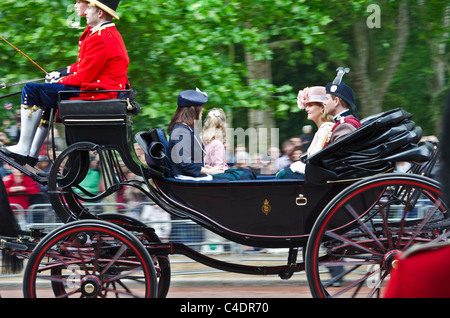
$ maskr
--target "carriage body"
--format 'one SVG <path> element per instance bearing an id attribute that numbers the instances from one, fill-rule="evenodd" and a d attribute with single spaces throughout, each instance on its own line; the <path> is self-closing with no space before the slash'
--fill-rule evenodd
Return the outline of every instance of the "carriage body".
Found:
<path id="1" fill-rule="evenodd" d="M 97 147 L 97 151 L 117 151 L 127 167 L 136 174 L 143 176 L 148 187 L 148 194 L 153 201 L 173 216 L 192 220 L 204 227 L 232 241 L 245 245 L 271 247 L 294 247 L 305 246 L 310 232 L 317 218 L 328 202 L 350 185 L 362 178 L 375 174 L 392 172 L 395 162 L 388 157 L 395 157 L 399 160 L 415 160 L 419 162 L 428 160 L 432 155 L 429 145 L 418 147 L 417 143 L 420 137 L 420 131 L 410 120 L 411 115 L 398 108 L 367 119 L 363 127 L 308 159 L 307 168 L 311 176 L 304 179 L 278 179 L 274 176 L 260 176 L 255 180 L 224 180 L 202 181 L 183 180 L 171 177 L 170 168 L 165 157 L 168 143 L 163 130 L 159 129 L 139 133 L 134 137 L 146 154 L 148 166 L 144 166 L 137 158 L 132 145 L 131 132 L 132 119 L 125 100 L 95 101 L 66 100 L 59 103 L 60 116 L 66 128 L 66 138 L 69 148 L 82 150 Z M 377 199 L 379 192 L 364 194 L 357 203 L 360 209 L 365 210 Z M 151 146 L 156 143 L 163 145 L 158 148 L 159 153 L 151 152 Z M 380 159 L 380 152 L 371 149 L 380 147 L 380 143 L 384 146 L 381 154 L 387 160 Z M 63 213 L 74 210 L 73 205 L 64 209 Z M 358 153 L 357 159 L 349 160 L 353 153 Z M 88 142 L 88 148 L 81 148 L 77 146 Z M 367 147 L 373 147 L 362 151 L 354 147 Z M 57 207 L 60 198 L 51 202 Z M 125 179 L 125 176 L 116 175 L 117 180 Z M 116 168 L 112 174 L 118 174 Z"/>
<path id="2" fill-rule="evenodd" d="M 164 156 L 167 142 L 163 130 L 152 130 L 136 134 L 135 139 L 147 156 L 147 166 L 138 160 L 134 148 L 132 134 L 132 118 L 127 100 L 89 101 L 68 100 L 59 102 L 59 114 L 66 129 L 67 147 L 54 161 L 47 181 L 51 203 L 56 213 L 65 225 L 46 235 L 38 245 L 34 242 L 24 247 L 32 253 L 26 271 L 24 292 L 26 296 L 37 297 L 36 284 L 40 271 L 46 271 L 49 266 L 43 261 L 46 254 L 62 270 L 72 270 L 58 260 L 66 257 L 90 270 L 90 265 L 100 254 L 105 261 L 119 262 L 117 266 L 137 262 L 136 269 L 144 269 L 145 279 L 144 297 L 165 297 L 170 284 L 169 254 L 180 253 L 211 267 L 246 274 L 269 275 L 276 274 L 287 280 L 295 272 L 307 268 L 308 280 L 313 296 L 330 297 L 328 286 L 324 281 L 322 268 L 344 266 L 369 270 L 371 274 L 350 284 L 360 290 L 361 283 L 376 273 L 387 278 L 395 256 L 413 244 L 433 241 L 444 238 L 450 224 L 446 206 L 438 183 L 426 177 L 434 165 L 438 153 L 432 144 L 418 145 L 421 132 L 410 119 L 411 115 L 397 108 L 365 120 L 364 126 L 306 160 L 306 179 L 278 180 L 275 176 L 259 177 L 255 180 L 225 180 L 203 181 L 182 180 L 171 177 Z M 182 243 L 163 243 L 152 229 L 138 221 L 117 214 L 100 216 L 91 214 L 83 202 L 97 201 L 120 190 L 125 186 L 137 187 L 153 201 L 174 217 L 189 219 L 229 240 L 248 246 L 289 248 L 288 264 L 283 266 L 263 267 L 228 263 L 210 258 L 190 249 Z M 87 297 L 101 296 L 102 283 L 93 266 L 93 274 L 85 275 L 80 286 L 69 292 L 61 279 L 59 270 L 52 270 L 48 275 L 56 280 L 52 286 L 56 296 L 81 293 Z M 92 151 L 99 155 L 104 189 L 100 195 L 93 195 L 79 187 L 89 168 L 89 155 Z M 410 173 L 392 174 L 396 161 L 411 161 L 417 163 Z M 121 162 L 131 171 L 143 178 L 139 186 L 122 171 Z M 7 240 L 8 250 L 19 249 L 22 255 L 24 248 Z M 304 262 L 297 263 L 297 250 L 303 248 Z M 94 247 L 86 237 L 100 238 Z M 376 287 L 369 292 L 371 297 L 380 287 Z M 381 267 L 377 272 L 370 269 L 375 265 Z M 127 247 L 132 253 L 121 254 Z M 418 206 L 425 212 L 417 213 Z M 74 189 L 82 190 L 82 195 Z"/>
<path id="3" fill-rule="evenodd" d="M 305 185 L 303 181 L 288 180 L 263 180 L 220 182 L 203 182 L 181 181 L 173 179 L 154 179 L 155 191 L 159 192 L 160 198 L 171 204 L 178 211 L 178 215 L 192 219 L 212 231 L 232 241 L 245 245 L 271 247 L 283 247 L 304 246 L 315 219 L 326 204 L 329 198 L 333 197 L 346 187 L 348 183 L 329 185 Z"/>
<path id="4" fill-rule="evenodd" d="M 142 169 L 142 163 L 137 160 L 132 145 L 131 135 L 132 116 L 127 110 L 125 101 L 116 100 L 93 103 L 84 101 L 61 101 L 59 109 L 61 121 L 65 124 L 67 145 L 80 149 L 77 145 L 89 143 L 94 147 L 100 146 L 103 152 L 110 150 L 117 151 L 129 169 L 138 175 L 143 174 L 153 182 L 150 188 L 154 201 L 162 206 L 170 213 L 177 217 L 192 219 L 206 228 L 234 242 L 254 246 L 281 247 L 304 246 L 309 232 L 318 214 L 322 210 L 329 198 L 333 197 L 347 186 L 349 182 L 324 185 L 305 184 L 304 180 L 278 180 L 274 177 L 264 177 L 248 181 L 184 181 L 173 178 L 168 178 L 151 167 Z M 146 139 L 146 143 L 150 144 L 155 141 Z M 94 106 L 100 108 L 92 112 Z M 87 165 L 81 170 L 86 171 Z"/>
<path id="5" fill-rule="evenodd" d="M 366 119 L 363 127 L 313 156 L 307 159 L 306 166 L 307 175 L 305 179 L 278 179 L 274 176 L 261 176 L 254 180 L 220 181 L 186 181 L 170 177 L 170 168 L 166 161 L 160 161 L 159 166 L 152 166 L 148 173 L 151 178 L 156 201 L 165 206 L 167 211 L 192 219 L 211 230 L 233 241 L 251 246 L 283 247 L 305 246 L 308 236 L 317 218 L 326 205 L 342 191 L 360 179 L 375 175 L 393 172 L 397 161 L 408 161 L 425 162 L 433 157 L 432 145 L 417 145 L 422 131 L 410 121 L 410 114 L 399 109 L 395 109 Z M 145 136 L 139 135 L 137 139 L 143 147 L 148 149 L 150 144 L 160 141 L 167 150 L 167 141 L 162 130 L 155 132 L 149 132 Z M 358 202 L 353 202 L 356 209 L 366 211 L 380 196 L 379 189 L 361 196 Z M 426 167 L 419 163 L 416 168 L 422 172 Z"/>

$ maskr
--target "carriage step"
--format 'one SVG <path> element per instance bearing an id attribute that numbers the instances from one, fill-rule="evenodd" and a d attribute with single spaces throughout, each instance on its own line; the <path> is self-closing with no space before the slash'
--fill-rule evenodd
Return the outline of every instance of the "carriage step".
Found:
<path id="1" fill-rule="evenodd" d="M 27 164 L 26 165 L 22 165 L 17 162 L 13 159 L 7 156 L 2 152 L 0 150 L 0 159 L 20 171 L 27 176 L 31 178 L 35 181 L 43 185 L 47 184 L 48 180 L 48 174 L 43 171 L 39 168 L 33 167 Z"/>
<path id="2" fill-rule="evenodd" d="M 28 246 L 23 244 L 16 243 L 10 242 L 7 241 L 2 239 L 0 242 L 0 249 L 4 249 L 17 250 L 24 251 L 28 250 Z"/>

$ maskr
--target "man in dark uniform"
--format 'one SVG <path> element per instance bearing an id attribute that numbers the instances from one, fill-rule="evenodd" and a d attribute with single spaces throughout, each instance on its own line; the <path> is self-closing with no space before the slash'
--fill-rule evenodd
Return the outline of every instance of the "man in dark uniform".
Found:
<path id="1" fill-rule="evenodd" d="M 337 83 L 332 82 L 326 85 L 327 100 L 326 105 L 329 114 L 331 114 L 334 118 L 335 124 L 330 133 L 325 144 L 325 146 L 352 132 L 361 126 L 359 119 L 351 114 L 350 109 L 354 111 L 357 116 L 356 107 L 354 103 L 354 94 L 352 89 L 343 82 Z"/>
<path id="2" fill-rule="evenodd" d="M 102 93 L 98 94 L 84 93 L 82 91 L 109 90 L 123 90 L 129 87 L 127 76 L 129 58 L 122 38 L 111 19 L 117 18 L 116 10 L 120 0 L 90 0 L 86 13 L 87 24 L 91 27 L 81 44 L 79 55 L 76 66 L 72 69 L 73 73 L 63 77 L 51 79 L 50 83 L 39 84 L 35 83 L 25 85 L 22 92 L 21 111 L 21 135 L 18 144 L 7 148 L 0 149 L 3 153 L 23 165 L 27 163 L 36 164 L 35 160 L 30 159 L 30 149 L 44 110 L 57 109 L 58 92 L 70 90 L 76 91 L 81 90 L 81 94 L 74 93 L 62 98 L 75 98 L 92 100 L 116 98 L 118 93 Z M 39 138 L 35 146 L 39 150 L 45 138 Z"/>

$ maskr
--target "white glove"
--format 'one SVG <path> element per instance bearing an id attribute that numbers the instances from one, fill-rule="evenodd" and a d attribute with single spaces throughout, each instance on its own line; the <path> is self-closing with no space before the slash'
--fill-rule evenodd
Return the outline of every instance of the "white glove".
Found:
<path id="1" fill-rule="evenodd" d="M 53 72 L 48 73 L 45 78 L 45 82 L 48 83 L 57 83 L 61 76 L 61 73 L 57 71 L 53 71 Z"/>
<path id="2" fill-rule="evenodd" d="M 290 168 L 293 172 L 298 173 L 304 173 L 305 171 L 305 165 L 304 163 L 300 161 L 296 161 L 290 165 Z"/>

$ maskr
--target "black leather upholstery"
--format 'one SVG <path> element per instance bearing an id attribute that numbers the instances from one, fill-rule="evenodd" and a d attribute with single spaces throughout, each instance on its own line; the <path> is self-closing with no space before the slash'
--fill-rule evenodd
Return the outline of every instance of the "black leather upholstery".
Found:
<path id="1" fill-rule="evenodd" d="M 399 161 L 427 162 L 433 154 L 433 146 L 429 144 L 417 145 L 423 133 L 420 127 L 416 127 L 409 113 L 401 109 L 395 109 L 380 114 L 363 121 L 363 126 L 350 134 L 331 144 L 319 152 L 306 159 L 306 169 L 305 174 L 307 183 L 320 184 L 336 180 L 358 178 L 388 171 L 395 167 L 395 163 Z"/>

